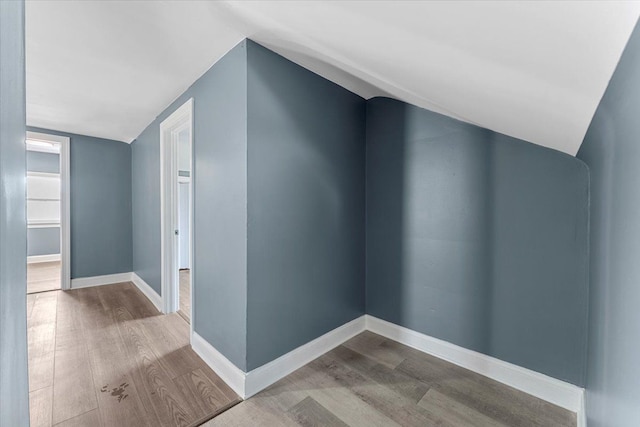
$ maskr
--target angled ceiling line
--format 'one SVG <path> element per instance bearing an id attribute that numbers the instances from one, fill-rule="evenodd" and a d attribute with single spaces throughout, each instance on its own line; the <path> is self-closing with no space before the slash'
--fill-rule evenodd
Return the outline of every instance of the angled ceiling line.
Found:
<path id="1" fill-rule="evenodd" d="M 113 1 L 73 2 L 59 1 L 27 2 L 27 113 L 29 125 L 97 137 L 130 142 L 216 62 L 243 38 L 252 39 L 286 58 L 367 99 L 378 96 L 392 97 L 489 130 L 575 155 L 640 13 L 640 2 L 562 2 L 434 1 L 424 2 L 344 1 L 284 2 L 267 0 L 210 2 L 188 1 L 175 2 Z"/>

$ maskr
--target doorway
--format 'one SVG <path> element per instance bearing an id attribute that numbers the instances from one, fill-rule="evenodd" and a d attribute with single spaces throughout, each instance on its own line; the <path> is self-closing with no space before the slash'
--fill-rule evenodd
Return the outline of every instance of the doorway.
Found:
<path id="1" fill-rule="evenodd" d="M 178 193 L 178 240 L 179 238 L 178 249 L 179 289 L 178 296 L 179 298 L 178 313 L 190 323 L 191 303 L 191 228 L 190 224 L 191 212 L 191 199 L 192 195 L 191 186 L 191 128 L 184 128 L 178 134 Z"/>
<path id="2" fill-rule="evenodd" d="M 162 207 L 161 220 L 162 237 L 161 241 L 162 263 L 161 294 L 165 313 L 176 312 L 190 323 L 192 318 L 193 272 L 192 258 L 193 236 L 193 153 L 193 99 L 190 99 L 160 124 L 161 164 L 161 203 Z"/>
<path id="3" fill-rule="evenodd" d="M 69 138 L 27 131 L 26 139 L 27 161 L 26 193 L 27 216 L 27 293 L 30 294 L 70 288 L 69 241 Z"/>

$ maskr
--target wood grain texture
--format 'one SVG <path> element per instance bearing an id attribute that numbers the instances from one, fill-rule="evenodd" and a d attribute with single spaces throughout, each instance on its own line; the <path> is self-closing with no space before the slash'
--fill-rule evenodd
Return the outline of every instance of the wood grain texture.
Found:
<path id="1" fill-rule="evenodd" d="M 86 323 L 88 344 L 91 349 L 90 356 L 90 361 L 95 384 L 100 387 L 100 391 L 97 395 L 98 401 L 98 409 L 97 414 L 103 426 L 116 425 L 124 420 L 132 425 L 149 426 L 159 424 L 156 414 L 145 406 L 130 373 L 133 367 L 131 361 L 122 357 L 126 352 L 113 310 L 103 310 L 97 309 L 91 311 L 86 317 Z M 106 295 L 111 293 L 107 290 L 100 287 L 86 289 L 95 292 L 94 304 L 100 307 Z M 124 384 L 128 385 L 125 389 L 127 397 L 121 399 L 113 395 L 113 390 Z"/>
<path id="2" fill-rule="evenodd" d="M 84 337 L 83 318 L 84 310 L 77 302 L 83 292 L 59 292 L 58 297 L 56 331 L 56 342 L 54 376 L 53 424 L 55 424 L 97 408 L 97 403 L 95 387 L 89 361 L 87 342 Z"/>
<path id="3" fill-rule="evenodd" d="M 54 356 L 56 335 L 55 336 L 57 313 L 56 314 L 57 298 L 57 293 L 53 292 L 48 292 L 39 294 L 29 295 L 27 301 L 28 307 L 31 305 L 28 315 L 28 353 L 29 385 L 30 391 L 34 391 L 44 387 L 49 387 L 53 385 Z"/>
<path id="4" fill-rule="evenodd" d="M 61 261 L 56 261 L 54 262 L 48 262 L 27 264 L 27 293 L 29 294 L 61 289 Z"/>
<path id="5" fill-rule="evenodd" d="M 30 419 L 30 427 L 50 427 L 52 424 L 52 414 L 53 394 L 52 396 L 53 388 L 51 387 L 45 387 L 29 393 Z"/>
<path id="6" fill-rule="evenodd" d="M 26 312 L 27 318 L 28 319 L 31 317 L 37 296 L 38 295 L 32 294 L 28 294 L 27 297 L 27 308 Z"/>
<path id="7" fill-rule="evenodd" d="M 189 269 L 184 269 L 179 271 L 179 308 L 178 313 L 188 322 L 190 322 L 191 306 L 190 271 Z"/>
<path id="8" fill-rule="evenodd" d="M 452 425 L 470 427 L 508 427 L 494 419 L 490 418 L 479 412 L 441 393 L 434 389 L 430 389 L 425 395 L 423 399 L 419 402 L 419 406 L 434 414 L 439 418 Z"/>
<path id="9" fill-rule="evenodd" d="M 64 421 L 55 425 L 55 427 L 100 427 L 103 425 L 100 418 L 98 410 L 93 410 L 80 415 L 75 417 Z"/>
<path id="10" fill-rule="evenodd" d="M 145 334 L 144 330 L 135 323 L 132 315 L 126 308 L 120 307 L 115 310 L 121 335 L 125 344 L 127 356 L 133 363 L 132 379 L 136 384 L 142 396 L 148 397 L 148 401 L 157 415 L 161 425 L 176 426 L 185 426 L 189 424 L 189 417 L 184 397 L 172 383 L 170 375 L 163 369 L 159 360 L 159 355 L 154 351 L 152 342 Z"/>
<path id="11" fill-rule="evenodd" d="M 30 346 L 30 374 L 34 388 L 31 394 L 33 425 L 80 426 L 102 427 L 117 426 L 189 426 L 198 425 L 239 402 L 239 398 L 189 347 L 189 325 L 177 314 L 162 316 L 131 282 L 114 285 L 34 294 L 27 297 Z"/>
<path id="12" fill-rule="evenodd" d="M 305 427 L 322 426 L 343 427 L 347 427 L 349 426 L 321 405 L 311 397 L 307 397 L 288 411 L 289 415 L 300 425 Z"/>
<path id="13" fill-rule="evenodd" d="M 480 375 L 369 332 L 364 332 L 294 372 L 260 393 L 234 407 L 208 422 L 205 426 L 297 425 L 376 426 L 431 426 L 454 427 L 472 426 L 487 427 L 522 426 L 576 426 L 575 414 Z"/>
<path id="14" fill-rule="evenodd" d="M 189 347 L 189 327 L 178 314 L 160 315 L 152 304 L 130 283 L 108 286 L 34 294 L 27 297 L 29 338 L 31 422 L 35 426 L 190 426 L 202 424 L 208 426 L 298 425 L 357 426 L 576 426 L 575 414 L 472 372 L 369 332 L 364 332 L 291 374 L 244 403 Z"/>

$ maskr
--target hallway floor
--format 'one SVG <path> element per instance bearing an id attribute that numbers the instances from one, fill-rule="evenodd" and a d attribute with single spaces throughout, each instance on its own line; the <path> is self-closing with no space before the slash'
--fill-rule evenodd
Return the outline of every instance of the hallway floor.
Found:
<path id="1" fill-rule="evenodd" d="M 281 380 L 266 390 L 226 411 L 207 423 L 206 427 L 257 426 L 351 426 L 355 427 L 392 426 L 486 427 L 493 426 L 576 426 L 575 414 L 490 379 L 369 332 L 364 332 Z"/>
<path id="2" fill-rule="evenodd" d="M 179 272 L 179 308 L 178 313 L 188 322 L 190 322 L 191 306 L 191 294 L 190 269 L 181 269 Z"/>
<path id="3" fill-rule="evenodd" d="M 27 294 L 61 289 L 61 261 L 54 261 L 52 262 L 47 262 L 27 264 Z"/>
<path id="4" fill-rule="evenodd" d="M 219 426 L 434 426 L 451 427 L 474 426 L 576 426 L 575 414 L 480 375 L 369 332 L 364 332 L 291 374 L 257 395 L 243 402 L 189 347 L 189 325 L 177 313 L 162 316 L 131 282 L 69 291 L 41 292 L 27 296 L 31 426 L 103 426 Z"/>
<path id="5" fill-rule="evenodd" d="M 31 427 L 46 426 L 195 426 L 239 402 L 239 398 L 189 347 L 189 325 L 177 314 L 161 315 L 131 282 L 67 291 L 53 291 L 27 295 Z"/>

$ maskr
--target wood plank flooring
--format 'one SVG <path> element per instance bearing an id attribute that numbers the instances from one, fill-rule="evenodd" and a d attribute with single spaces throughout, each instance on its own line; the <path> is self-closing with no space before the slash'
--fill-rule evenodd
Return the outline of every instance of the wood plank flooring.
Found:
<path id="1" fill-rule="evenodd" d="M 502 426 L 576 426 L 575 414 L 490 379 L 369 332 L 364 332 L 281 380 L 264 391 L 221 414 L 204 425 L 208 427 L 229 426 L 395 426 L 489 427 Z"/>
<path id="2" fill-rule="evenodd" d="M 198 425 L 241 400 L 189 347 L 189 325 L 177 314 L 161 315 L 145 297 L 129 282 L 115 285 L 87 288 L 69 291 L 52 291 L 28 295 L 28 320 L 31 426 L 103 426 L 187 426 Z"/>
<path id="3" fill-rule="evenodd" d="M 191 306 L 190 272 L 190 269 L 183 269 L 179 271 L 179 314 L 188 322 L 190 322 Z"/>
<path id="4" fill-rule="evenodd" d="M 61 273 L 61 265 L 60 261 L 56 261 L 52 262 L 47 262 L 27 264 L 27 292 L 28 294 L 48 291 L 60 289 L 61 287 L 60 277 Z"/>
<path id="5" fill-rule="evenodd" d="M 575 414 L 477 374 L 369 332 L 364 332 L 298 370 L 257 395 L 243 402 L 189 347 L 189 326 L 178 314 L 160 315 L 149 301 L 130 283 L 74 290 L 44 292 L 27 295 L 31 426 L 95 427 L 124 426 L 226 426 L 437 426 L 445 427 L 576 426 Z"/>

